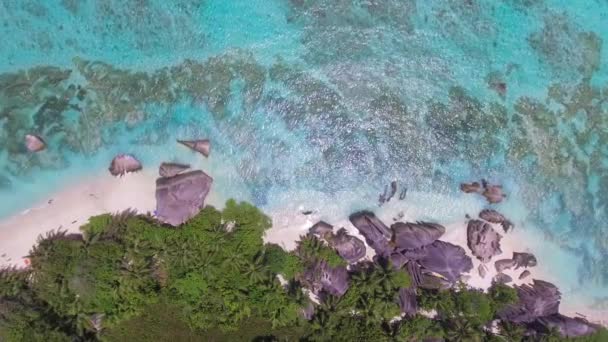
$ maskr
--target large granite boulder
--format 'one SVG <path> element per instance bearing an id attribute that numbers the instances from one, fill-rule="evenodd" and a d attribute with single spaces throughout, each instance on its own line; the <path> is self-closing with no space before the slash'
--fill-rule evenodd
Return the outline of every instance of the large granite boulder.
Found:
<path id="1" fill-rule="evenodd" d="M 516 304 L 508 306 L 499 313 L 499 317 L 504 320 L 516 323 L 530 323 L 538 318 L 556 314 L 558 313 L 561 297 L 561 293 L 555 285 L 545 281 L 534 279 L 532 285 L 525 284 L 520 286 L 516 286 L 519 300 Z"/>
<path id="2" fill-rule="evenodd" d="M 325 260 L 319 260 L 304 272 L 303 281 L 308 288 L 316 295 L 318 296 L 325 292 L 335 296 L 340 297 L 345 294 L 349 286 L 348 273 L 345 267 L 341 266 L 333 267 L 329 266 Z"/>
<path id="3" fill-rule="evenodd" d="M 332 247 L 337 251 L 340 256 L 350 263 L 354 263 L 365 256 L 366 252 L 365 244 L 361 240 L 356 237 L 349 235 L 343 227 L 333 236 L 329 240 Z"/>
<path id="4" fill-rule="evenodd" d="M 396 249 L 403 249 L 410 250 L 417 249 L 432 243 L 441 237 L 445 232 L 445 227 L 438 224 L 424 222 L 412 223 L 407 223 L 397 222 L 391 226 L 393 233 L 392 240 Z"/>
<path id="5" fill-rule="evenodd" d="M 412 281 L 412 285 L 415 287 L 419 287 L 423 282 L 423 275 L 421 267 L 417 262 L 411 261 L 406 264 L 406 269 Z"/>
<path id="6" fill-rule="evenodd" d="M 489 262 L 493 256 L 501 254 L 500 243 L 502 236 L 497 233 L 488 223 L 477 220 L 472 220 L 468 222 L 467 231 L 467 243 L 473 254 L 475 256 L 483 263 Z"/>
<path id="7" fill-rule="evenodd" d="M 393 249 L 389 244 L 389 239 L 391 238 L 392 234 L 389 228 L 372 213 L 366 211 L 362 211 L 351 215 L 349 219 L 351 222 L 358 230 L 365 239 L 368 245 L 375 251 L 378 256 L 387 257 L 391 253 Z"/>
<path id="8" fill-rule="evenodd" d="M 157 203 L 156 212 L 156 217 L 162 222 L 175 226 L 179 226 L 197 214 L 204 207 L 204 201 L 210 190 L 213 180 L 210 176 L 199 170 L 189 172 L 180 174 L 176 176 L 167 178 L 159 178 L 156 182 L 156 199 Z"/>
<path id="9" fill-rule="evenodd" d="M 416 293 L 415 289 L 411 288 L 401 288 L 399 291 L 399 295 L 398 300 L 400 308 L 402 313 L 409 316 L 414 316 L 417 312 L 418 307 L 417 302 Z"/>
<path id="10" fill-rule="evenodd" d="M 497 211 L 492 209 L 483 209 L 479 214 L 480 218 L 491 223 L 498 224 L 502 226 L 505 233 L 512 229 L 513 223 L 510 221 L 503 215 Z"/>
<path id="11" fill-rule="evenodd" d="M 462 247 L 446 242 L 438 240 L 434 242 L 430 245 L 425 247 L 426 252 L 425 256 L 418 261 L 423 268 L 441 275 L 447 279 L 451 283 L 455 283 L 460 277 L 462 273 L 469 272 L 473 267 L 472 260 L 467 256 L 465 251 Z"/>
<path id="12" fill-rule="evenodd" d="M 535 330 L 539 330 L 540 332 L 547 333 L 553 330 L 557 330 L 562 337 L 571 338 L 579 337 L 595 333 L 600 327 L 600 326 L 591 323 L 581 318 L 573 318 L 558 314 L 554 314 L 552 315 L 538 318 L 533 326 L 534 326 Z"/>

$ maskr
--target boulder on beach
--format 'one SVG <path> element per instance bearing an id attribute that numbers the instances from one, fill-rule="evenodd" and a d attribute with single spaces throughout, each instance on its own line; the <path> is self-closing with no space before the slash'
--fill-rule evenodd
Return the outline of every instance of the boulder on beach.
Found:
<path id="1" fill-rule="evenodd" d="M 162 177 L 172 177 L 177 175 L 185 171 L 190 168 L 190 165 L 186 164 L 176 163 L 162 162 L 159 168 L 159 175 Z"/>
<path id="2" fill-rule="evenodd" d="M 519 280 L 525 279 L 526 278 L 531 275 L 531 272 L 527 270 L 524 270 L 519 276 Z"/>
<path id="3" fill-rule="evenodd" d="M 198 152 L 207 157 L 209 156 L 210 152 L 211 145 L 210 140 L 206 139 L 199 139 L 195 140 L 177 140 L 177 142 L 182 144 L 197 152 Z"/>
<path id="4" fill-rule="evenodd" d="M 445 227 L 438 224 L 424 222 L 412 223 L 407 223 L 397 222 L 391 226 L 393 233 L 392 241 L 394 244 L 396 249 L 406 249 L 408 250 L 417 249 L 432 243 L 441 237 L 446 232 Z"/>
<path id="5" fill-rule="evenodd" d="M 513 223 L 510 221 L 503 215 L 497 211 L 492 209 L 483 209 L 479 214 L 480 218 L 491 223 L 498 224 L 502 226 L 505 233 L 512 229 Z"/>
<path id="6" fill-rule="evenodd" d="M 479 264 L 478 268 L 478 272 L 481 278 L 485 278 L 486 275 L 488 270 L 486 266 L 483 264 Z"/>
<path id="7" fill-rule="evenodd" d="M 142 165 L 140 161 L 134 156 L 130 154 L 121 154 L 114 157 L 108 170 L 114 176 L 121 176 L 127 173 L 134 172 L 138 171 L 142 169 Z"/>
<path id="8" fill-rule="evenodd" d="M 401 288 L 399 291 L 399 295 L 398 300 L 400 308 L 402 313 L 409 316 L 413 316 L 417 313 L 418 305 L 417 306 L 416 290 L 412 288 Z"/>
<path id="9" fill-rule="evenodd" d="M 26 134 L 25 137 L 25 145 L 28 151 L 33 152 L 38 152 L 43 150 L 46 148 L 46 144 L 44 140 L 39 136 L 34 134 Z"/>
<path id="10" fill-rule="evenodd" d="M 316 235 L 320 237 L 324 237 L 327 234 L 333 234 L 333 226 L 323 221 L 319 221 L 310 228 L 309 231 L 312 234 Z"/>
<path id="11" fill-rule="evenodd" d="M 501 259 L 499 260 L 498 260 L 494 263 L 496 271 L 499 272 L 499 273 L 504 271 L 510 269 L 515 266 L 516 262 L 512 259 Z"/>
<path id="12" fill-rule="evenodd" d="M 481 262 L 486 263 L 490 261 L 493 256 L 501 254 L 500 243 L 502 236 L 497 233 L 488 223 L 477 220 L 472 220 L 468 222 L 467 231 L 467 244 L 474 256 L 476 256 Z"/>
<path id="13" fill-rule="evenodd" d="M 534 324 L 532 325 L 534 329 L 543 333 L 548 333 L 551 331 L 556 330 L 562 337 L 569 338 L 581 337 L 595 333 L 600 327 L 599 325 L 593 324 L 581 318 L 573 318 L 558 314 L 554 314 L 552 315 L 538 318 Z"/>
<path id="14" fill-rule="evenodd" d="M 499 312 L 499 317 L 506 321 L 517 323 L 530 323 L 540 317 L 558 314 L 561 297 L 561 293 L 555 285 L 545 281 L 534 279 L 531 285 L 526 284 L 519 286 L 515 286 L 519 299 L 517 303 L 508 306 Z"/>
<path id="15" fill-rule="evenodd" d="M 348 274 L 346 268 L 342 266 L 332 267 L 324 260 L 320 260 L 311 266 L 304 272 L 303 281 L 308 288 L 316 295 L 321 295 L 323 291 L 335 296 L 340 297 L 345 294 L 349 287 Z"/>
<path id="16" fill-rule="evenodd" d="M 213 180 L 210 176 L 199 170 L 180 174 L 170 178 L 160 178 L 156 180 L 156 199 L 157 203 L 156 210 L 156 216 L 162 222 L 175 226 L 179 226 L 197 214 L 204 207 L 204 201 L 210 190 Z"/>
<path id="17" fill-rule="evenodd" d="M 361 240 L 356 237 L 349 235 L 343 227 L 337 233 L 330 238 L 330 245 L 337 251 L 340 256 L 350 263 L 354 263 L 365 256 L 366 252 L 365 244 Z"/>
<path id="18" fill-rule="evenodd" d="M 365 211 L 352 214 L 349 218 L 351 222 L 365 239 L 367 244 L 375 251 L 378 256 L 387 257 L 393 251 L 389 244 L 389 240 L 392 235 L 391 230 L 371 212 Z"/>
<path id="19" fill-rule="evenodd" d="M 467 256 L 465 251 L 462 247 L 443 241 L 438 240 L 425 247 L 426 252 L 424 257 L 423 257 L 418 261 L 423 268 L 441 275 L 447 279 L 451 283 L 455 283 L 460 277 L 462 273 L 469 272 L 473 267 L 472 260 Z"/>
<path id="20" fill-rule="evenodd" d="M 517 267 L 514 269 L 518 269 L 521 267 L 527 268 L 529 267 L 533 267 L 537 265 L 537 260 L 533 254 L 529 253 L 523 253 L 525 252 L 519 253 L 515 252 L 513 253 L 513 257 L 514 265 Z"/>
<path id="21" fill-rule="evenodd" d="M 492 281 L 495 283 L 500 284 L 505 284 L 509 283 L 513 281 L 512 277 L 506 274 L 502 273 L 497 273 L 494 277 Z"/>

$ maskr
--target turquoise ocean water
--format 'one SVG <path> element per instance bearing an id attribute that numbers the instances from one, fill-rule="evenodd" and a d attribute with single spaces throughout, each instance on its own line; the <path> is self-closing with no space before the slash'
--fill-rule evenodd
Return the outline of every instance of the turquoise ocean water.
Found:
<path id="1" fill-rule="evenodd" d="M 63 186 L 105 169 L 114 153 L 133 152 L 147 165 L 155 168 L 160 161 L 192 158 L 174 143 L 175 138 L 205 136 L 213 140 L 213 152 L 206 169 L 215 179 L 215 191 L 227 196 L 250 201 L 270 212 L 293 194 L 309 207 L 323 208 L 321 200 L 305 194 L 323 193 L 325 201 L 337 201 L 344 212 L 374 204 L 385 185 L 395 178 L 417 193 L 440 193 L 449 196 L 449 202 L 425 202 L 436 221 L 461 220 L 459 183 L 484 177 L 504 184 L 510 199 L 497 207 L 513 219 L 561 246 L 559 257 L 543 252 L 544 262 L 555 265 L 555 272 L 599 299 L 608 296 L 608 175 L 608 4 L 605 0 L 566 1 L 550 0 L 183 0 L 168 1 L 152 0 L 0 0 L 0 168 L 0 217 L 6 217 L 29 207 Z M 45 137 L 51 148 L 33 156 L 23 149 L 23 135 L 32 131 Z"/>

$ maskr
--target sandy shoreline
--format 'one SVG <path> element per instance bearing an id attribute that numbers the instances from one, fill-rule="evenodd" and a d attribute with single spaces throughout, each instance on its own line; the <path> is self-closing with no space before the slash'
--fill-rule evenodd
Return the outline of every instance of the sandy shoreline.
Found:
<path id="1" fill-rule="evenodd" d="M 155 207 L 155 173 L 145 171 L 117 178 L 105 173 L 86 179 L 62 191 L 57 192 L 44 201 L 34 204 L 32 208 L 0 221 L 0 266 L 26 267 L 25 258 L 38 237 L 51 230 L 61 229 L 70 232 L 78 232 L 80 226 L 86 223 L 89 217 L 102 214 L 119 212 L 130 208 L 136 210 L 140 213 L 153 212 Z M 323 207 L 329 211 L 334 211 L 334 217 L 329 217 L 319 209 L 308 215 L 301 214 L 303 210 L 310 209 L 298 204 L 296 199 L 283 206 L 267 212 L 272 218 L 273 228 L 267 231 L 264 238 L 266 242 L 276 243 L 286 249 L 292 250 L 300 236 L 305 234 L 312 225 L 322 219 L 327 221 L 336 228 L 344 227 L 352 234 L 364 240 L 348 220 L 347 214 L 336 214 L 338 204 L 331 208 Z M 440 222 L 447 227 L 447 233 L 440 239 L 462 246 L 473 261 L 474 267 L 467 282 L 471 286 L 484 289 L 489 287 L 496 272 L 493 262 L 503 258 L 511 258 L 513 252 L 528 252 L 535 253 L 543 241 L 521 227 L 517 227 L 513 232 L 504 235 L 500 227 L 494 228 L 504 236 L 501 242 L 502 254 L 493 258 L 491 263 L 486 264 L 488 271 L 483 279 L 476 270 L 480 263 L 471 253 L 466 244 L 466 224 L 464 219 L 453 222 Z M 588 320 L 608 326 L 608 309 L 592 307 L 588 298 L 570 298 L 559 282 L 539 257 L 539 266 L 529 269 L 532 275 L 522 281 L 518 279 L 523 269 L 504 271 L 514 279 L 514 284 L 529 282 L 535 278 L 554 282 L 564 293 L 560 312 L 572 316 L 584 315 Z M 414 221 L 424 219 L 422 209 L 410 206 L 404 210 L 402 202 L 394 202 L 376 210 L 377 216 L 387 224 L 392 224 L 399 213 L 403 215 L 399 221 Z M 207 200 L 207 204 L 222 208 L 224 202 L 213 190 Z M 368 257 L 372 258 L 373 252 L 368 247 Z M 467 210 L 478 210 L 473 204 Z"/>

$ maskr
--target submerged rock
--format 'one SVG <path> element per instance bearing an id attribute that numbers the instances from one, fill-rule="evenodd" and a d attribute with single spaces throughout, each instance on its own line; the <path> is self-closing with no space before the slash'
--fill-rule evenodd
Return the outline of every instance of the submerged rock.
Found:
<path id="1" fill-rule="evenodd" d="M 387 257 L 391 253 L 392 249 L 389 245 L 389 240 L 392 236 L 390 229 L 371 212 L 363 211 L 351 215 L 349 219 L 351 222 L 358 230 L 365 239 L 367 243 L 376 253 L 379 256 Z"/>
<path id="2" fill-rule="evenodd" d="M 516 286 L 519 300 L 516 304 L 508 306 L 499 313 L 499 317 L 504 320 L 516 323 L 530 323 L 540 317 L 552 315 L 558 313 L 561 298 L 561 294 L 556 286 L 548 282 L 540 280 L 534 279 L 532 285 L 525 284 L 520 286 Z"/>
<path id="3" fill-rule="evenodd" d="M 200 153 L 206 157 L 208 157 L 210 153 L 211 144 L 209 139 L 200 139 L 198 140 L 178 140 L 176 141 L 186 146 L 195 151 Z"/>
<path id="4" fill-rule="evenodd" d="M 425 247 L 426 253 L 419 261 L 420 265 L 425 269 L 434 272 L 443 276 L 451 283 L 455 283 L 459 278 L 462 273 L 469 272 L 473 267 L 472 260 L 467 256 L 465 251 L 462 247 L 446 242 L 438 240 L 434 242 L 430 245 Z"/>
<path id="5" fill-rule="evenodd" d="M 571 338 L 579 337 L 589 335 L 595 333 L 601 326 L 593 324 L 581 318 L 573 318 L 558 314 L 554 314 L 552 315 L 538 318 L 533 326 L 535 326 L 537 330 L 542 330 L 543 333 L 547 333 L 556 329 L 562 337 Z M 541 327 L 544 329 L 537 329 Z"/>
<path id="6" fill-rule="evenodd" d="M 333 248 L 337 251 L 340 256 L 350 263 L 354 263 L 365 256 L 366 252 L 365 244 L 359 239 L 353 236 L 347 234 L 346 230 L 343 228 L 338 230 L 337 234 L 330 238 L 330 243 Z"/>
<path id="7" fill-rule="evenodd" d="M 397 222 L 391 226 L 393 233 L 392 241 L 397 249 L 409 249 L 407 250 L 417 249 L 432 243 L 441 237 L 445 232 L 445 227 L 437 224 L 423 222 L 413 223 L 407 223 Z"/>
<path id="8" fill-rule="evenodd" d="M 498 260 L 494 263 L 496 271 L 499 272 L 499 273 L 504 271 L 510 269 L 515 266 L 516 262 L 512 259 L 501 259 L 499 260 Z"/>
<path id="9" fill-rule="evenodd" d="M 484 196 L 489 203 L 493 204 L 502 202 L 502 200 L 507 196 L 503 193 L 502 186 L 500 185 L 491 185 L 484 181 L 482 181 L 484 189 L 483 193 L 482 191 L 482 196 Z"/>
<path id="10" fill-rule="evenodd" d="M 134 172 L 138 171 L 142 169 L 142 165 L 137 158 L 130 154 L 120 154 L 113 159 L 109 168 L 110 173 L 114 176 L 121 176 L 127 173 Z"/>
<path id="11" fill-rule="evenodd" d="M 399 296 L 398 300 L 401 311 L 404 315 L 412 316 L 416 314 L 418 309 L 417 302 L 416 293 L 415 289 L 409 288 L 401 288 L 399 291 Z"/>
<path id="12" fill-rule="evenodd" d="M 162 177 L 171 177 L 176 176 L 176 175 L 181 173 L 190 168 L 190 165 L 186 164 L 174 163 L 172 163 L 162 162 L 159 168 L 159 175 Z"/>
<path id="13" fill-rule="evenodd" d="M 481 184 L 477 182 L 474 182 L 470 183 L 461 183 L 460 186 L 461 191 L 465 192 L 466 193 L 481 193 L 482 189 Z"/>
<path id="14" fill-rule="evenodd" d="M 502 284 L 506 284 L 513 281 L 512 277 L 506 274 L 502 273 L 497 273 L 493 279 L 494 284 L 495 283 Z"/>
<path id="15" fill-rule="evenodd" d="M 520 280 L 524 279 L 531 275 L 531 272 L 527 270 L 524 271 L 520 274 L 519 279 Z"/>
<path id="16" fill-rule="evenodd" d="M 47 147 L 45 142 L 40 136 L 32 134 L 29 134 L 25 135 L 25 145 L 29 152 L 38 152 L 43 150 Z"/>
<path id="17" fill-rule="evenodd" d="M 502 226 L 505 233 L 512 229 L 513 224 L 501 214 L 495 210 L 489 209 L 483 209 L 479 214 L 480 218 L 491 223 L 499 224 Z"/>
<path id="18" fill-rule="evenodd" d="M 159 178 L 156 182 L 156 199 L 157 203 L 156 210 L 156 215 L 159 220 L 173 226 L 179 226 L 197 214 L 203 208 L 205 199 L 210 190 L 213 180 L 210 176 L 199 170 L 189 172 L 180 174 L 170 178 Z"/>
<path id="19" fill-rule="evenodd" d="M 472 220 L 468 222 L 467 231 L 467 243 L 473 254 L 483 263 L 489 262 L 493 256 L 497 255 L 502 253 L 500 246 L 500 241 L 502 237 L 487 223 L 477 220 Z"/>
<path id="20" fill-rule="evenodd" d="M 517 270 L 521 267 L 527 268 L 529 267 L 533 267 L 537 265 L 537 260 L 533 254 L 529 253 L 520 253 L 514 252 L 513 255 L 513 260 Z"/>

